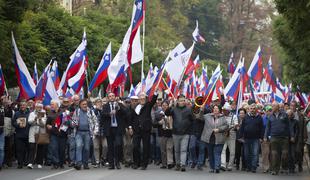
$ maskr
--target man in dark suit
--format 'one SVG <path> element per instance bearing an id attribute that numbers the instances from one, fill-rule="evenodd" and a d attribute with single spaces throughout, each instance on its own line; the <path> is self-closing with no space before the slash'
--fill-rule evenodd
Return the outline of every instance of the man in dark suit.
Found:
<path id="1" fill-rule="evenodd" d="M 157 98 L 157 89 L 156 91 L 150 102 L 147 102 L 147 97 L 145 93 L 140 94 L 139 97 L 139 103 L 136 107 L 134 112 L 132 112 L 131 120 L 131 124 L 133 132 L 133 143 L 134 147 L 133 154 L 134 164 L 132 168 L 136 169 L 140 166 L 141 166 L 141 170 L 145 170 L 147 167 L 149 159 L 150 151 L 150 135 L 152 127 L 152 121 L 151 114 L 152 108 L 156 102 Z M 142 160 L 141 162 L 140 150 L 140 146 L 142 140 L 143 146 L 143 155 Z"/>
<path id="2" fill-rule="evenodd" d="M 121 169 L 120 163 L 120 159 L 122 144 L 122 138 L 124 134 L 128 124 L 126 120 L 126 112 L 127 114 L 126 108 L 123 104 L 115 101 L 116 100 L 115 95 L 114 93 L 110 92 L 108 95 L 108 100 L 109 102 L 103 106 L 102 111 L 102 118 L 101 118 L 107 139 L 108 149 L 108 157 L 109 165 L 110 165 L 109 169 L 115 169 L 115 165 L 117 169 Z"/>

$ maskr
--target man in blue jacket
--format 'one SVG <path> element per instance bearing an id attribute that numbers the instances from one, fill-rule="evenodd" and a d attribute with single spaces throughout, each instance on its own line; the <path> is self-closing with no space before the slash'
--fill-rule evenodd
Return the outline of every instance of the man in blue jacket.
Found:
<path id="1" fill-rule="evenodd" d="M 284 173 L 288 173 L 288 154 L 289 140 L 294 141 L 294 137 L 293 133 L 288 116 L 285 111 L 280 110 L 279 105 L 276 101 L 272 105 L 273 113 L 269 116 L 269 120 L 267 123 L 266 127 L 264 140 L 267 141 L 268 134 L 270 134 L 271 154 L 271 173 L 272 175 L 276 175 L 278 174 L 280 169 L 280 165 L 282 164 L 282 169 L 286 172 Z"/>
<path id="2" fill-rule="evenodd" d="M 246 116 L 241 126 L 240 131 L 241 138 L 245 139 L 244 140 L 244 153 L 246 161 L 247 167 L 247 172 L 252 171 L 250 172 L 256 173 L 258 159 L 259 153 L 259 144 L 263 137 L 264 133 L 263 128 L 263 121 L 261 115 L 258 114 L 256 110 L 256 106 L 255 101 L 251 100 L 250 99 L 248 103 L 249 105 L 249 112 Z"/>

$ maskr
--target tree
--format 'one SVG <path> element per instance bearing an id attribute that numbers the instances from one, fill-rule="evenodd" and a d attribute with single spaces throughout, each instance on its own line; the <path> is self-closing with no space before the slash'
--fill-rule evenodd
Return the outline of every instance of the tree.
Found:
<path id="1" fill-rule="evenodd" d="M 310 59 L 309 61 L 310 53 L 310 35 L 309 31 L 310 27 L 310 12 L 310 1 L 308 0 L 295 1 L 285 0 L 275 0 L 276 7 L 280 15 L 274 22 L 274 34 L 280 45 L 285 55 L 283 59 L 284 69 L 284 73 L 286 74 L 287 80 L 290 80 L 293 84 L 294 89 L 299 85 L 301 91 L 308 92 L 310 91 Z"/>

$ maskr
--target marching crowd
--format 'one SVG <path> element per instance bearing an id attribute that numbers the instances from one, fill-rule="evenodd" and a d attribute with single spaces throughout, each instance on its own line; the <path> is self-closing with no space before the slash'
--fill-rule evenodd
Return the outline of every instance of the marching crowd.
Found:
<path id="1" fill-rule="evenodd" d="M 121 169 L 122 167 L 145 170 L 150 163 L 154 163 L 162 169 L 173 169 L 183 172 L 190 168 L 200 170 L 207 169 L 211 173 L 219 173 L 225 171 L 246 171 L 256 173 L 258 166 L 266 173 L 276 175 L 280 173 L 289 174 L 303 171 L 304 156 L 310 157 L 310 128 L 309 117 L 305 111 L 299 107 L 297 102 L 283 103 L 259 104 L 252 100 L 242 103 L 241 107 L 237 109 L 235 102 L 226 102 L 221 99 L 214 100 L 210 106 L 199 108 L 199 112 L 193 112 L 194 102 L 181 95 L 174 100 L 170 98 L 164 99 L 158 98 L 157 93 L 150 99 L 144 94 L 127 98 L 121 98 L 110 92 L 105 98 L 87 99 L 81 99 L 76 95 L 71 98 L 61 98 L 59 102 L 52 100 L 49 106 L 43 106 L 42 101 L 24 100 L 12 103 L 7 96 L 1 97 L 0 106 L 0 169 L 14 166 L 17 160 L 17 169 L 26 168 L 32 169 L 50 165 L 52 169 L 61 169 L 65 166 L 73 167 L 77 170 L 89 169 L 89 163 L 93 168 L 106 167 L 110 169 Z"/>

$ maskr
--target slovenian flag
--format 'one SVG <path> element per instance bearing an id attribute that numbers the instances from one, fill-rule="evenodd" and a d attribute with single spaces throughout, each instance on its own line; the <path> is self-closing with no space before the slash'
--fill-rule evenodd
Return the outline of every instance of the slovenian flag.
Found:
<path id="1" fill-rule="evenodd" d="M 111 42 L 110 42 L 102 58 L 95 74 L 90 84 L 88 91 L 90 92 L 97 87 L 107 78 L 108 74 L 108 68 L 111 62 L 112 55 L 111 48 Z"/>
<path id="2" fill-rule="evenodd" d="M 14 36 L 12 31 L 12 42 L 14 51 L 13 56 L 13 61 L 15 65 L 15 69 L 17 80 L 18 85 L 20 89 L 20 98 L 27 99 L 29 99 L 35 97 L 35 92 L 36 86 L 25 64 L 20 54 L 15 41 Z"/>

